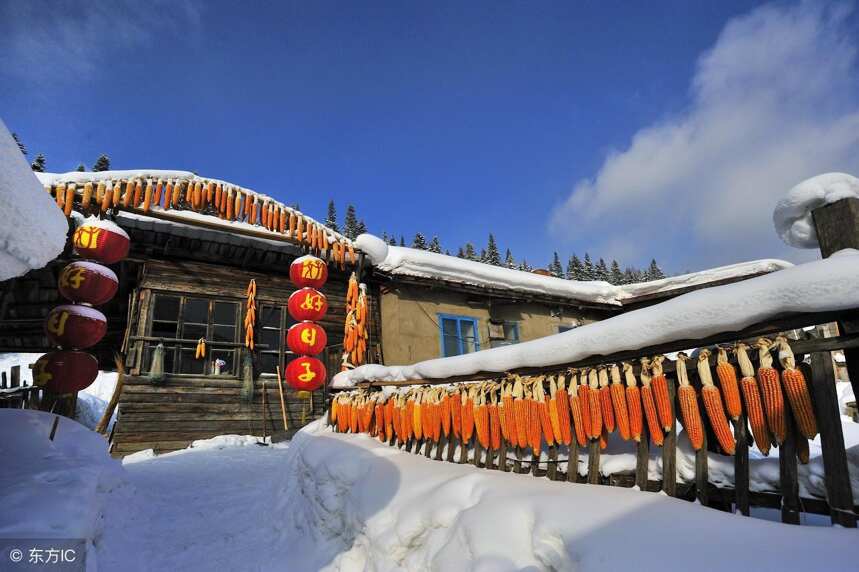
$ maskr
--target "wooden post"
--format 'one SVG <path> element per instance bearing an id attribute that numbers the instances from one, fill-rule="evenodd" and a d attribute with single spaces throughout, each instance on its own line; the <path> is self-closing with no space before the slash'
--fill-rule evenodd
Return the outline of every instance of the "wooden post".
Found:
<path id="1" fill-rule="evenodd" d="M 439 441 L 437 445 L 436 452 L 434 459 L 437 460 L 442 460 L 442 454 L 444 447 L 448 441 L 448 437 L 442 432 L 441 432 L 439 437 Z"/>
<path id="2" fill-rule="evenodd" d="M 859 198 L 846 198 L 815 209 L 812 214 L 822 258 L 827 258 L 837 251 L 847 248 L 859 249 Z M 844 353 L 849 377 L 855 395 L 859 396 L 859 349 L 846 349 Z M 859 324 L 840 323 L 839 327 L 844 330 L 840 333 L 854 333 L 859 332 Z"/>
<path id="3" fill-rule="evenodd" d="M 467 463 L 467 456 L 468 442 L 464 438 L 460 438 L 460 451 L 459 464 L 463 464 Z"/>
<path id="4" fill-rule="evenodd" d="M 521 447 L 517 446 L 515 451 L 516 457 L 516 461 L 514 461 L 514 466 L 513 471 L 518 474 L 522 472 L 522 461 L 523 455 Z"/>
<path id="5" fill-rule="evenodd" d="M 735 482 L 735 501 L 738 511 L 745 516 L 750 516 L 749 479 L 749 466 L 747 424 L 747 418 L 744 410 L 734 424 L 734 434 L 736 442 L 736 449 L 734 458 Z"/>
<path id="6" fill-rule="evenodd" d="M 853 498 L 850 480 L 835 386 L 835 379 L 830 352 L 814 352 L 812 356 L 812 369 L 810 383 L 815 414 L 821 439 L 827 496 L 831 510 L 832 523 L 852 528 L 856 528 L 856 517 L 853 513 Z"/>
<path id="7" fill-rule="evenodd" d="M 572 439 L 569 448 L 567 468 L 567 481 L 575 483 L 578 479 L 578 457 L 579 453 L 575 433 L 573 433 Z"/>
<path id="8" fill-rule="evenodd" d="M 480 467 L 480 463 L 483 451 L 483 448 L 479 440 L 475 436 L 474 443 L 474 452 L 472 462 L 475 467 Z"/>
<path id="9" fill-rule="evenodd" d="M 588 484 L 600 484 L 600 446 L 599 439 L 593 439 L 589 441 L 588 448 L 588 471 L 587 480 Z"/>
<path id="10" fill-rule="evenodd" d="M 548 448 L 547 475 L 548 480 L 556 480 L 557 476 L 557 471 L 558 451 L 556 445 L 553 445 Z"/>
<path id="11" fill-rule="evenodd" d="M 454 457 L 456 446 L 457 440 L 454 435 L 451 428 L 451 433 L 449 437 L 448 446 L 446 457 L 447 462 L 454 462 Z"/>
<path id="12" fill-rule="evenodd" d="M 797 458 L 796 453 L 796 438 L 792 416 L 790 412 L 786 411 L 786 431 L 785 440 L 779 447 L 780 486 L 782 490 L 782 499 L 781 516 L 782 522 L 790 524 L 800 524 L 800 511 Z"/>
<path id="13" fill-rule="evenodd" d="M 662 474 L 663 482 L 662 490 L 669 496 L 676 496 L 676 409 L 675 405 L 676 393 L 675 383 L 672 378 L 667 377 L 667 382 L 669 397 L 669 404 L 672 410 L 672 416 L 675 420 L 671 427 L 670 431 L 665 435 L 664 440 L 662 454 L 663 476 Z"/>
<path id="14" fill-rule="evenodd" d="M 11 374 L 10 388 L 16 388 L 20 386 L 20 365 L 13 365 L 10 370 Z"/>
<path id="15" fill-rule="evenodd" d="M 646 420 L 643 420 L 642 427 L 642 433 L 636 448 L 636 464 L 635 483 L 642 492 L 647 490 L 649 467 L 649 460 L 650 438 Z"/>
<path id="16" fill-rule="evenodd" d="M 708 492 L 707 488 L 708 484 L 708 446 L 707 431 L 702 431 L 703 435 L 701 448 L 696 452 L 695 461 L 695 479 L 696 497 L 700 504 L 704 506 L 708 506 Z M 704 411 L 702 402 L 699 411 Z M 702 415 L 702 421 L 706 416 Z"/>
<path id="17" fill-rule="evenodd" d="M 507 464 L 507 444 L 506 440 L 502 438 L 501 444 L 498 453 L 498 469 L 504 472 L 508 472 L 509 468 Z"/>

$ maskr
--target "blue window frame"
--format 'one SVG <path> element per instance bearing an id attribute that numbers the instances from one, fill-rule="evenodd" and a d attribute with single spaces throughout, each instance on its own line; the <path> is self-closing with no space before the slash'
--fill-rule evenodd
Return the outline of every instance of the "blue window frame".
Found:
<path id="1" fill-rule="evenodd" d="M 472 317 L 443 314 L 438 314 L 439 322 L 441 356 L 447 357 L 475 352 L 480 350 L 478 320 Z"/>

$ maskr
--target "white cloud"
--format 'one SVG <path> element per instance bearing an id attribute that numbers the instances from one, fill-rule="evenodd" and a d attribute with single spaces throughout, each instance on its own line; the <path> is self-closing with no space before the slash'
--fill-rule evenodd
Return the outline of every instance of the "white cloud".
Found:
<path id="1" fill-rule="evenodd" d="M 0 74 L 12 79 L 28 81 L 45 86 L 67 82 L 91 79 L 106 59 L 106 55 L 118 51 L 145 49 L 163 42 L 196 37 L 201 26 L 201 10 L 196 0 L 154 0 L 146 3 L 128 0 L 94 1 L 76 4 L 55 2 L 40 2 L 28 1 L 0 3 Z"/>
<path id="2" fill-rule="evenodd" d="M 811 2 L 793 6 L 765 6 L 727 23 L 712 49 L 700 57 L 690 88 L 690 106 L 685 113 L 636 132 L 627 150 L 610 153 L 593 179 L 579 181 L 566 201 L 551 214 L 550 231 L 584 245 L 595 252 L 628 260 L 655 256 L 672 271 L 680 271 L 758 257 L 784 257 L 796 260 L 814 256 L 813 252 L 791 249 L 778 240 L 771 221 L 773 207 L 780 196 L 801 180 L 828 170 L 859 173 L 859 71 L 857 67 L 857 33 L 849 29 L 855 17 L 842 5 L 825 7 Z"/>

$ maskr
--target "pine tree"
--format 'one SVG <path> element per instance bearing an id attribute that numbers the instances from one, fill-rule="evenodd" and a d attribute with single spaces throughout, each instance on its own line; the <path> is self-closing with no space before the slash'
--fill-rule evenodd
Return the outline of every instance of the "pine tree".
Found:
<path id="1" fill-rule="evenodd" d="M 650 281 L 665 278 L 665 275 L 654 259 L 652 259 L 649 267 L 646 273 L 646 280 Z"/>
<path id="2" fill-rule="evenodd" d="M 475 261 L 479 260 L 473 244 L 469 242 L 465 244 L 465 259 Z"/>
<path id="3" fill-rule="evenodd" d="M 367 228 L 365 223 L 363 219 L 361 219 L 357 224 L 355 229 L 356 235 L 356 237 L 362 234 L 368 233 L 367 232 Z"/>
<path id="4" fill-rule="evenodd" d="M 447 256 L 451 256 L 451 254 L 449 250 L 447 249 L 446 248 L 444 254 Z"/>
<path id="5" fill-rule="evenodd" d="M 389 243 L 389 237 L 386 231 L 383 231 L 382 235 L 382 239 L 386 244 Z M 326 220 L 326 224 L 327 226 L 327 222 Z"/>
<path id="6" fill-rule="evenodd" d="M 528 272 L 532 272 L 532 268 L 527 262 L 524 258 L 520 264 L 519 263 L 518 270 Z"/>
<path id="7" fill-rule="evenodd" d="M 399 244 L 399 246 L 404 247 L 405 247 L 405 242 L 404 237 L 401 233 Z"/>
<path id="8" fill-rule="evenodd" d="M 391 236 L 388 242 L 389 245 L 393 246 L 397 246 L 397 242 L 395 237 L 393 236 Z"/>
<path id="9" fill-rule="evenodd" d="M 617 261 L 613 259 L 611 264 L 609 278 L 609 282 L 615 285 L 619 285 L 623 283 L 623 274 L 620 269 L 619 264 Z"/>
<path id="10" fill-rule="evenodd" d="M 486 248 L 482 248 L 479 256 L 478 261 L 482 263 L 488 263 L 487 254 Z"/>
<path id="11" fill-rule="evenodd" d="M 566 276 L 567 280 L 583 280 L 583 268 L 581 260 L 576 256 L 578 255 L 573 254 L 568 261 Z"/>
<path id="12" fill-rule="evenodd" d="M 602 281 L 608 281 L 609 275 L 608 268 L 603 258 L 600 258 L 596 266 L 595 271 L 595 279 Z"/>
<path id="13" fill-rule="evenodd" d="M 357 235 L 356 229 L 357 231 L 358 222 L 354 206 L 350 204 L 347 207 L 344 223 L 343 234 L 350 239 L 354 239 Z"/>
<path id="14" fill-rule="evenodd" d="M 506 251 L 505 257 L 504 266 L 510 269 L 515 269 L 516 267 L 515 261 L 509 248 Z"/>
<path id="15" fill-rule="evenodd" d="M 411 246 L 413 248 L 423 250 L 427 250 L 427 245 L 425 237 L 420 233 L 416 233 Z"/>
<path id="16" fill-rule="evenodd" d="M 333 200 L 329 200 L 327 211 L 327 217 L 325 222 L 325 226 L 331 229 L 336 232 L 339 232 L 339 228 L 337 222 L 336 206 Z M 387 234 L 385 234 L 384 239 L 387 243 Z"/>
<path id="17" fill-rule="evenodd" d="M 438 236 L 433 236 L 433 237 L 429 244 L 428 249 L 430 252 L 437 253 L 442 253 L 441 245 Z"/>
<path id="18" fill-rule="evenodd" d="M 588 253 L 586 251 L 584 259 L 582 270 L 582 280 L 595 280 L 595 270 L 591 259 Z"/>
<path id="19" fill-rule="evenodd" d="M 499 251 L 494 237 L 492 233 L 490 233 L 488 238 L 487 253 L 486 255 L 488 263 L 497 266 L 501 266 L 501 260 Z"/>
<path id="20" fill-rule="evenodd" d="M 465 253 L 462 247 L 459 247 L 457 255 L 458 258 L 465 258 Z"/>
<path id="21" fill-rule="evenodd" d="M 86 169 L 83 163 L 80 163 L 76 169 L 77 172 L 85 172 L 86 170 Z"/>
<path id="22" fill-rule="evenodd" d="M 46 163 L 45 158 L 43 154 L 39 153 L 34 160 L 31 165 L 32 170 L 36 172 L 45 172 Z"/>
<path id="23" fill-rule="evenodd" d="M 105 154 L 101 154 L 93 166 L 92 169 L 93 172 L 99 172 L 106 171 L 110 170 L 110 158 Z"/>
<path id="24" fill-rule="evenodd" d="M 25 146 L 21 141 L 15 132 L 12 132 L 11 134 L 14 140 L 22 154 L 25 156 L 29 153 L 28 152 Z"/>
<path id="25" fill-rule="evenodd" d="M 558 253 L 554 251 L 552 261 L 547 268 L 551 275 L 559 278 L 563 277 L 563 270 Z"/>

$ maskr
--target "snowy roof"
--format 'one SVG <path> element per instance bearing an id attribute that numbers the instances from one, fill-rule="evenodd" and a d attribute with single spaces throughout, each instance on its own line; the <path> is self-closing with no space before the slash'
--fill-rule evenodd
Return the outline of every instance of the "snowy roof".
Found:
<path id="1" fill-rule="evenodd" d="M 596 355 L 608 355 L 623 351 L 631 351 L 676 340 L 699 339 L 725 332 L 733 332 L 775 317 L 791 314 L 836 311 L 859 308 L 859 250 L 844 250 L 826 259 L 796 266 L 736 283 L 697 290 L 645 308 L 628 312 L 562 333 L 531 341 L 447 358 L 440 358 L 403 366 L 366 365 L 334 376 L 332 387 L 348 387 L 362 381 L 396 381 L 420 379 L 444 379 L 456 376 L 468 376 L 483 372 L 503 372 L 526 367 L 547 367 L 575 362 Z"/>
<path id="2" fill-rule="evenodd" d="M 216 208 L 193 210 L 183 204 L 178 208 L 164 208 L 153 201 L 148 212 L 138 206 L 134 209 L 137 215 L 151 218 L 156 213 L 162 218 L 186 222 L 190 225 L 203 223 L 207 226 L 222 229 L 226 232 L 251 231 L 258 236 L 270 235 L 275 241 L 285 236 L 296 238 L 288 222 L 293 216 L 302 221 L 302 227 L 307 233 L 302 232 L 303 241 L 309 240 L 311 228 L 323 233 L 328 244 L 338 243 L 354 248 L 353 242 L 343 235 L 328 228 L 309 216 L 266 195 L 226 181 L 198 176 L 189 171 L 174 171 L 158 169 L 134 169 L 122 171 L 51 173 L 35 173 L 39 180 L 46 188 L 72 184 L 76 184 L 75 194 L 82 195 L 87 183 L 95 185 L 103 182 L 109 190 L 113 185 L 131 181 L 139 181 L 143 185 L 163 183 L 166 188 L 168 183 L 174 186 L 200 183 L 204 189 L 210 185 L 231 197 L 240 197 L 254 205 L 261 215 L 249 217 L 244 214 L 244 202 L 231 219 L 227 217 L 223 207 L 219 215 Z M 287 223 L 282 231 L 277 224 L 263 225 L 261 212 L 267 208 L 275 211 L 275 218 L 279 221 L 281 213 L 285 215 Z"/>
<path id="3" fill-rule="evenodd" d="M 792 263 L 773 259 L 760 260 L 735 264 L 643 283 L 618 286 L 602 281 L 574 281 L 506 268 L 412 248 L 389 246 L 377 237 L 365 234 L 356 238 L 356 245 L 366 254 L 377 269 L 395 276 L 406 276 L 433 279 L 506 291 L 551 296 L 570 300 L 620 306 L 623 302 L 643 296 L 672 291 L 710 283 L 764 274 L 791 267 Z"/>
<path id="4" fill-rule="evenodd" d="M 788 191 L 787 196 L 778 202 L 774 211 L 773 218 L 777 233 L 786 244 L 799 248 L 819 248 L 812 214 L 812 210 L 845 198 L 859 198 L 859 178 L 843 173 L 834 172 L 819 175 L 801 182 Z"/>
<path id="5" fill-rule="evenodd" d="M 68 223 L 41 187 L 15 141 L 4 124 L 0 120 L 0 218 L 4 223 L 0 228 L 0 281 L 22 275 L 32 269 L 42 268 L 62 252 L 65 245 L 68 229 Z"/>

